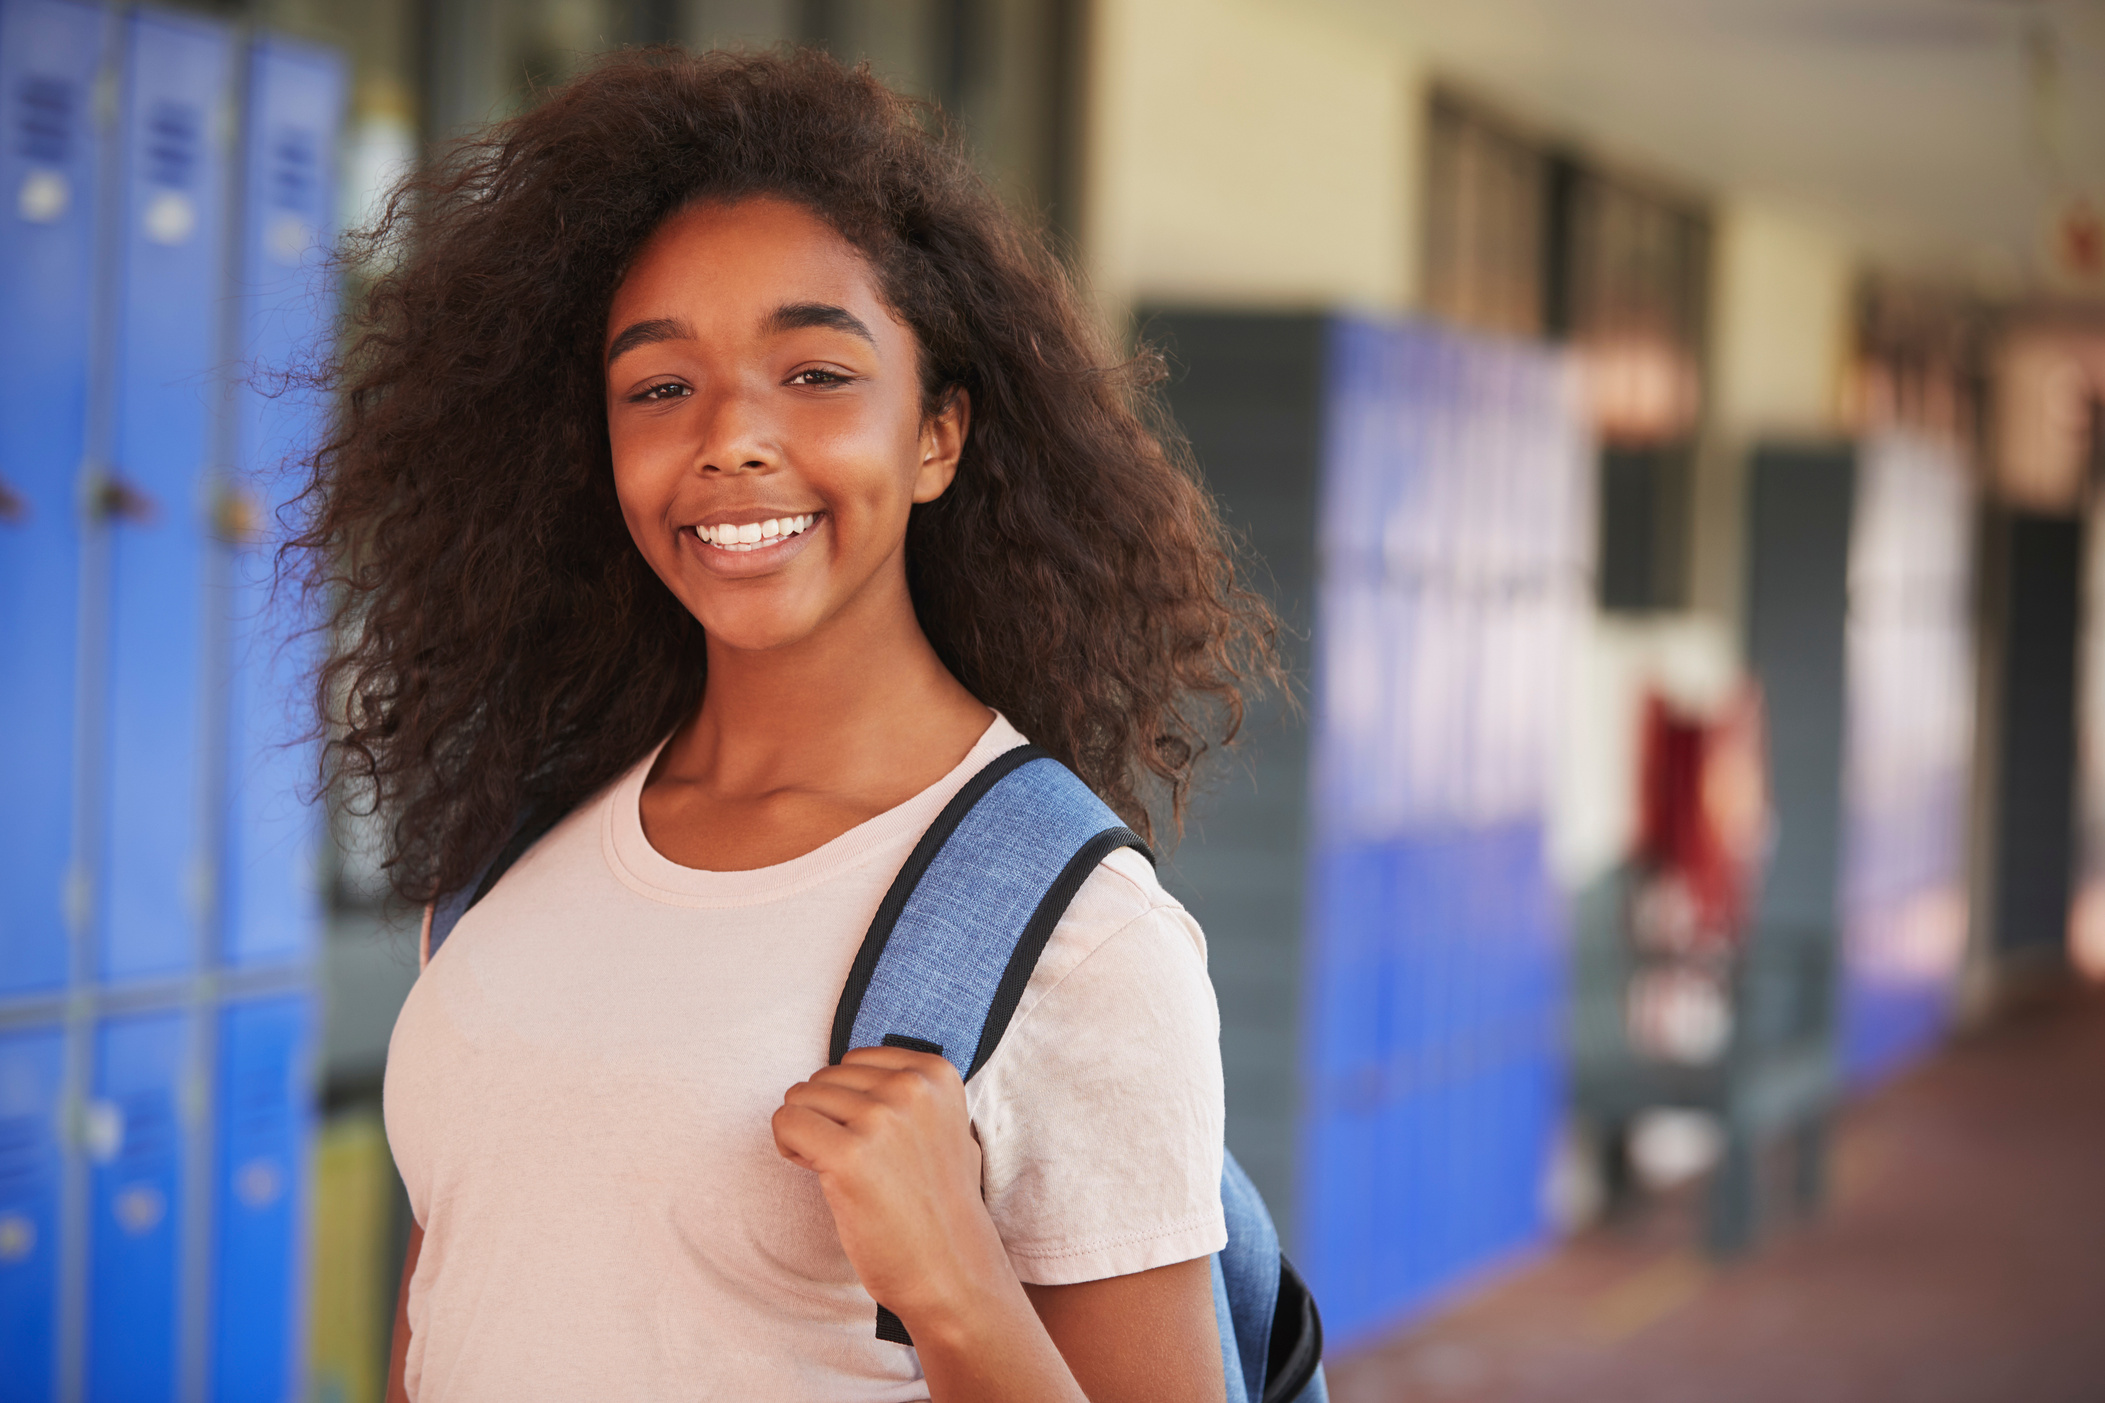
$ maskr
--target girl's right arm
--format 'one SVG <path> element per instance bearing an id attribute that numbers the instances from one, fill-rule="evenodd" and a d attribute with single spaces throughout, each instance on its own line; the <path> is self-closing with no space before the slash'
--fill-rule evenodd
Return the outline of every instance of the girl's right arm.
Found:
<path id="1" fill-rule="evenodd" d="M 386 1403 L 410 1403 L 405 1384 L 405 1366 L 411 1335 L 407 1306 L 411 1279 L 417 1264 L 424 1230 L 413 1222 L 407 1244 L 394 1321 L 386 1398 Z"/>

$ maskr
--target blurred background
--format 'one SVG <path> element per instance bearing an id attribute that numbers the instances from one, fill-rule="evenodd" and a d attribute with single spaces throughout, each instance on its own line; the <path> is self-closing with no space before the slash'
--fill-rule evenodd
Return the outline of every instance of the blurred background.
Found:
<path id="1" fill-rule="evenodd" d="M 1334 1393 L 1355 1399 L 2093 1399 L 2104 1396 L 2105 999 L 2105 570 L 2093 520 L 2105 471 L 2105 0 L 277 0 L 167 7 L 0 0 L 0 735 L 0 1400 L 378 1400 L 407 1213 L 379 1120 L 385 1043 L 416 966 L 414 915 L 393 903 L 354 795 L 306 808 L 291 686 L 307 658 L 268 593 L 277 468 L 329 411 L 274 372 L 325 345 L 346 297 L 321 258 L 416 163 L 624 44 L 819 45 L 943 106 L 1004 198 L 1051 230 L 1120 334 L 1168 352 L 1175 415 L 1287 620 L 1304 706 L 1268 705 L 1203 800 L 1166 876 L 1206 926 L 1223 1012 L 1232 1146 L 1265 1191 L 1326 1314 Z"/>

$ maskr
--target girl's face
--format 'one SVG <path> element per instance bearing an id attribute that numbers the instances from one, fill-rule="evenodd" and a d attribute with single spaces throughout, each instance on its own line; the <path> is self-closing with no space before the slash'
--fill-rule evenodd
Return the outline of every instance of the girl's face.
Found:
<path id="1" fill-rule="evenodd" d="M 616 489 L 628 529 L 651 567 L 707 630 L 713 647 L 766 650 L 800 641 L 857 606 L 906 602 L 903 549 L 909 507 L 941 495 L 954 476 L 969 412 L 963 397 L 924 420 L 916 336 L 885 307 L 872 270 L 857 250 L 804 207 L 771 197 L 685 209 L 655 231 L 613 298 L 605 343 L 607 408 Z"/>

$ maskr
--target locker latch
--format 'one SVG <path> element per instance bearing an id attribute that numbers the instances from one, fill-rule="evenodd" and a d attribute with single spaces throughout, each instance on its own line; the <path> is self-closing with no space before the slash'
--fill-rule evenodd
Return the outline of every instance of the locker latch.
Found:
<path id="1" fill-rule="evenodd" d="M 159 517 L 159 505 L 147 494 L 114 474 L 102 474 L 93 482 L 88 497 L 91 513 L 97 519 L 109 521 L 127 521 L 140 524 L 151 523 Z"/>

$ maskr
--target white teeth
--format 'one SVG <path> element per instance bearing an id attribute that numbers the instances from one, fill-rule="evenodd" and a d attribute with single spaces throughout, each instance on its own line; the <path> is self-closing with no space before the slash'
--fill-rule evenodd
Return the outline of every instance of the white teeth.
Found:
<path id="1" fill-rule="evenodd" d="M 729 551 L 746 551 L 761 548 L 809 529 L 816 519 L 816 514 L 804 514 L 793 517 L 769 519 L 758 523 L 699 525 L 693 529 L 699 540 Z"/>

